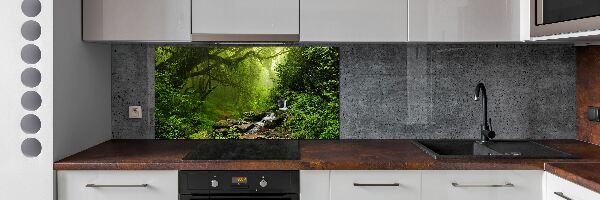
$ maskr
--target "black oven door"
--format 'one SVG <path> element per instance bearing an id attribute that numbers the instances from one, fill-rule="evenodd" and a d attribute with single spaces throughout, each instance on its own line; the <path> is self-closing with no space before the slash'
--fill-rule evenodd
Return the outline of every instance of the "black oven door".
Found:
<path id="1" fill-rule="evenodd" d="M 180 195 L 180 200 L 299 200 L 299 198 L 297 194 L 284 194 L 282 195 L 207 195 L 203 196 L 191 195 Z"/>

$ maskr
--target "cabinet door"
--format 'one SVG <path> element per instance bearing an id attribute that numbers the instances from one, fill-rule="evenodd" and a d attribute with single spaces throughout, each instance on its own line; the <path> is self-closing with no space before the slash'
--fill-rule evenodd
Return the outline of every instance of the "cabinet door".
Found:
<path id="1" fill-rule="evenodd" d="M 192 26 L 193 40 L 214 40 L 215 36 L 218 39 L 229 35 L 235 37 L 226 40 L 234 41 L 237 40 L 245 40 L 244 37 L 253 37 L 253 35 L 272 35 L 273 38 L 277 35 L 291 35 L 295 36 L 297 41 L 299 30 L 299 0 L 192 0 Z"/>
<path id="2" fill-rule="evenodd" d="M 330 186 L 330 170 L 301 170 L 300 173 L 300 200 L 329 200 Z"/>
<path id="3" fill-rule="evenodd" d="M 419 171 L 394 171 L 396 170 L 380 171 L 375 170 L 363 171 L 352 170 L 344 171 L 332 170 L 330 178 L 330 194 L 331 200 L 415 200 L 420 198 L 421 184 Z"/>
<path id="4" fill-rule="evenodd" d="M 440 171 L 423 171 L 422 178 L 423 189 L 422 200 L 505 200 L 509 199 L 520 200 L 542 200 L 543 193 L 542 190 L 542 181 L 543 171 L 527 170 L 471 170 L 449 171 L 442 170 Z"/>
<path id="5" fill-rule="evenodd" d="M 58 200 L 132 200 L 136 199 L 145 200 L 178 200 L 178 176 L 177 171 L 152 171 L 148 170 L 140 171 L 100 171 L 71 170 L 67 171 L 57 171 L 57 190 Z"/>
<path id="6" fill-rule="evenodd" d="M 190 0 L 83 0 L 83 40 L 90 41 L 190 41 L 191 24 L 190 20 L 191 16 L 190 5 Z"/>
<path id="7" fill-rule="evenodd" d="M 529 1 L 525 0 L 411 0 L 409 4 L 409 41 L 442 42 L 468 42 L 491 41 L 516 41 L 529 40 Z"/>
<path id="8" fill-rule="evenodd" d="M 596 200 L 600 199 L 600 194 L 578 185 L 574 183 L 568 181 L 557 176 L 546 172 L 546 200 L 564 200 L 568 199 L 579 200 Z"/>
<path id="9" fill-rule="evenodd" d="M 408 4 L 407 0 L 302 0 L 301 7 L 301 20 L 300 41 L 307 41 L 358 42 L 402 42 L 407 41 L 407 10 Z"/>

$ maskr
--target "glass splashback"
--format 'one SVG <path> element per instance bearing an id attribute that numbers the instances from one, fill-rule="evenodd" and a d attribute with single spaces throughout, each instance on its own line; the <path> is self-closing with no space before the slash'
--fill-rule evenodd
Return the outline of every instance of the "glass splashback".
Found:
<path id="1" fill-rule="evenodd" d="M 155 130 L 157 139 L 338 139 L 340 127 L 339 116 L 339 49 L 332 47 L 292 46 L 286 47 L 244 47 L 222 46 L 158 46 L 155 51 Z"/>

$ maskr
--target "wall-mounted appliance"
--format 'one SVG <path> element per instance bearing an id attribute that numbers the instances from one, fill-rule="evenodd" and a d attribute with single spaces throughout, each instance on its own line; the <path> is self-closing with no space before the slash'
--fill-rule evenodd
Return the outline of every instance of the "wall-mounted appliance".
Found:
<path id="1" fill-rule="evenodd" d="M 538 37 L 555 35 L 575 33 L 600 30 L 600 1 L 596 0 L 532 0 L 532 7 L 531 11 L 532 21 L 531 33 L 532 37 Z"/>

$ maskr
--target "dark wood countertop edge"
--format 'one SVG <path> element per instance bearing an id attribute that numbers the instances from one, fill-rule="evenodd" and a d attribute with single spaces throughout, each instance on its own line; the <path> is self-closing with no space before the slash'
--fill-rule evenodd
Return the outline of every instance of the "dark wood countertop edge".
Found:
<path id="1" fill-rule="evenodd" d="M 174 141 L 178 144 L 173 146 L 172 141 L 152 140 L 110 140 L 52 164 L 54 170 L 544 170 L 589 189 L 600 193 L 600 183 L 595 174 L 591 174 L 579 167 L 571 167 L 564 163 L 581 163 L 600 162 L 600 146 L 577 140 L 546 140 L 538 141 L 542 144 L 581 156 L 583 158 L 576 162 L 565 160 L 479 160 L 444 159 L 438 160 L 432 158 L 411 144 L 409 140 L 374 140 L 314 141 L 302 141 L 301 160 L 226 160 L 192 161 L 181 160 L 181 158 L 195 146 L 198 141 L 188 140 Z M 385 144 L 402 153 L 383 155 L 379 154 L 390 150 L 380 144 Z M 149 152 L 148 155 L 136 154 L 136 151 Z M 356 151 L 355 148 L 365 148 L 365 151 Z M 319 152 L 332 152 L 323 155 Z M 166 147 L 166 151 L 160 149 Z"/>
<path id="2" fill-rule="evenodd" d="M 427 162 L 417 163 L 375 162 L 334 162 L 312 161 L 308 162 L 300 161 L 296 162 L 290 161 L 282 161 L 286 164 L 274 164 L 273 161 L 264 162 L 258 161 L 229 161 L 225 162 L 211 161 L 205 161 L 203 162 L 175 162 L 153 163 L 138 162 L 120 163 L 55 163 L 53 167 L 54 170 L 544 170 L 543 165 L 516 163 L 486 163 L 478 162 L 474 163 L 468 162 L 447 162 L 431 163 Z"/>
<path id="3" fill-rule="evenodd" d="M 584 177 L 580 175 L 564 169 L 560 167 L 557 167 L 553 165 L 555 163 L 546 163 L 544 167 L 544 170 L 552 174 L 562 178 L 569 181 L 586 188 L 598 193 L 600 193 L 600 182 L 595 182 L 597 181 L 587 179 Z M 600 166 L 600 163 L 593 162 L 599 166 Z M 572 163 L 575 164 L 585 164 L 583 163 Z M 563 163 L 556 163 L 559 164 L 565 164 Z"/>

